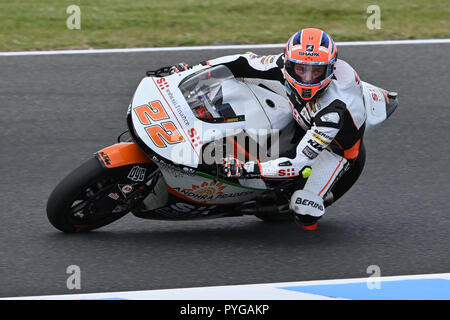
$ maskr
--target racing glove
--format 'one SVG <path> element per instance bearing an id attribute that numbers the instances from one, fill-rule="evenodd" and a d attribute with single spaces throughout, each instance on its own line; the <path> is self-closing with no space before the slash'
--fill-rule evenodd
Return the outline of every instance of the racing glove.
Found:
<path id="1" fill-rule="evenodd" d="M 183 63 L 179 63 L 173 66 L 169 69 L 169 74 L 173 74 L 179 72 L 185 71 L 191 68 L 193 68 L 187 64 L 182 62 Z"/>
<path id="2" fill-rule="evenodd" d="M 244 174 L 243 167 L 244 163 L 238 159 L 237 159 L 233 157 L 226 157 L 228 158 L 224 158 L 222 163 L 221 166 L 222 175 L 228 178 L 235 178 L 240 177 Z"/>
<path id="3" fill-rule="evenodd" d="M 258 162 L 252 161 L 245 163 L 233 157 L 228 157 L 223 159 L 222 166 L 222 175 L 229 178 L 260 178 L 260 172 Z"/>

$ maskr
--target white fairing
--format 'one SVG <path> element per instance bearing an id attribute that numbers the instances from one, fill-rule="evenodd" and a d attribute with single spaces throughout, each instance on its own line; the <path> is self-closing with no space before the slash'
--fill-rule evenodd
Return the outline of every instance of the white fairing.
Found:
<path id="1" fill-rule="evenodd" d="M 385 93 L 383 93 L 382 89 L 361 80 L 363 91 L 364 102 L 366 110 L 366 125 L 365 132 L 368 133 L 370 132 L 377 126 L 387 119 L 386 108 L 386 102 Z"/>
<path id="2" fill-rule="evenodd" d="M 180 82 L 188 76 L 195 73 L 200 74 L 202 70 L 213 70 L 224 66 L 210 68 L 202 66 L 197 66 L 190 70 L 168 76 L 164 78 L 148 77 L 143 79 L 136 90 L 130 109 L 133 125 L 137 136 L 153 151 L 162 157 L 181 165 L 197 168 L 201 158 L 202 146 L 221 137 L 229 136 L 231 132 L 234 136 L 244 129 L 250 136 L 255 132 L 261 136 L 265 133 L 270 134 L 276 130 L 280 130 L 292 120 L 291 111 L 286 98 L 252 84 L 247 84 L 239 81 L 234 78 L 225 78 L 220 84 L 223 102 L 231 105 L 236 115 L 245 117 L 245 121 L 236 121 L 231 116 L 228 122 L 214 122 L 204 121 L 196 116 L 179 88 Z M 142 112 L 139 118 L 138 108 L 156 101 L 160 103 L 169 117 L 161 120 L 154 120 L 146 114 L 147 118 L 142 121 Z M 168 122 L 172 123 L 181 138 L 173 142 L 168 141 L 159 135 L 155 137 L 149 131 L 149 127 L 162 126 Z M 171 137 L 174 133 L 165 127 L 164 131 Z M 161 141 L 155 144 L 155 140 Z"/>
<path id="3" fill-rule="evenodd" d="M 135 133 L 143 143 L 162 159 L 151 157 L 159 166 L 171 193 L 198 203 L 218 204 L 247 201 L 254 198 L 255 193 L 267 189 L 263 180 L 240 181 L 240 184 L 215 181 L 213 177 L 188 168 L 197 168 L 202 158 L 202 147 L 208 143 L 230 135 L 236 135 L 244 131 L 250 136 L 254 133 L 261 135 L 262 131 L 268 134 L 282 129 L 292 121 L 291 111 L 287 99 L 253 84 L 241 82 L 232 77 L 225 77 L 218 80 L 212 76 L 202 84 L 201 75 L 208 75 L 218 68 L 227 68 L 223 66 L 214 67 L 196 66 L 194 68 L 162 78 L 158 77 L 143 78 L 136 91 L 129 110 Z M 212 101 L 220 95 L 220 106 L 231 105 L 234 116 L 217 117 L 217 109 L 211 112 L 216 118 L 201 118 L 192 104 L 198 96 L 206 97 L 205 91 Z M 194 77 L 200 77 L 200 82 L 193 81 L 192 91 L 185 89 L 191 79 L 198 80 Z M 155 101 L 164 109 L 162 113 L 152 107 Z M 183 170 L 169 163 L 164 158 L 184 167 Z M 162 135 L 149 130 L 156 127 Z M 179 137 L 174 141 L 170 140 L 173 135 Z M 171 127 L 167 127 L 167 123 L 171 123 Z"/>
<path id="4" fill-rule="evenodd" d="M 292 120 L 292 112 L 289 106 L 289 103 L 286 97 L 275 93 L 271 91 L 254 84 L 249 83 L 247 84 L 250 89 L 254 93 L 266 115 L 272 129 L 276 129 L 280 130 L 286 127 Z"/>

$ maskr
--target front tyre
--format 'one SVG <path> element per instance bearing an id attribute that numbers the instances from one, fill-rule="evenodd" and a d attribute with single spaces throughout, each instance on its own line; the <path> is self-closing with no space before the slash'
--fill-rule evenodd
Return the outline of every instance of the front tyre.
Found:
<path id="1" fill-rule="evenodd" d="M 135 203 L 136 198 L 127 198 L 120 188 L 126 187 L 133 188 L 133 184 L 128 183 L 124 181 L 131 167 L 127 166 L 111 169 L 107 169 L 102 166 L 96 157 L 94 157 L 84 163 L 73 171 L 60 182 L 55 188 L 48 199 L 47 206 L 47 216 L 51 224 L 57 229 L 61 231 L 70 233 L 90 231 L 112 223 L 125 215 L 132 210 Z M 145 195 L 146 194 L 142 194 L 142 199 Z"/>

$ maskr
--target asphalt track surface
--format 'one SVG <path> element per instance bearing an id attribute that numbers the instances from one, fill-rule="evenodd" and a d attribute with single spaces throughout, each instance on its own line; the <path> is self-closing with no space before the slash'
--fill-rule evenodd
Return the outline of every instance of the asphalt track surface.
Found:
<path id="1" fill-rule="evenodd" d="M 399 93 L 400 107 L 387 122 L 366 138 L 367 158 L 365 170 L 355 186 L 327 211 L 315 232 L 302 231 L 294 223 L 268 224 L 250 216 L 201 221 L 173 222 L 143 220 L 130 215 L 110 225 L 89 234 L 64 234 L 53 228 L 47 220 L 45 209 L 47 199 L 54 186 L 70 171 L 101 148 L 115 143 L 117 135 L 126 129 L 125 114 L 134 89 L 147 70 L 182 61 L 193 63 L 210 58 L 245 51 L 231 50 L 212 51 L 0 57 L 0 151 L 0 195 L 2 210 L 0 229 L 0 297 L 141 290 L 366 277 L 368 265 L 379 265 L 382 276 L 450 272 L 449 163 L 449 44 L 420 44 L 414 45 L 340 47 L 340 57 L 352 64 L 363 80 Z M 72 264 L 81 268 L 81 290 L 70 290 L 66 287 L 67 269 Z M 261 54 L 278 53 L 277 48 L 254 51 Z"/>

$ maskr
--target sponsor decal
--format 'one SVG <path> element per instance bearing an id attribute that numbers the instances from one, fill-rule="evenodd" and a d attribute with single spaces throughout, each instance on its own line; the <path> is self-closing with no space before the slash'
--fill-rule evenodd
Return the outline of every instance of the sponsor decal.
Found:
<path id="1" fill-rule="evenodd" d="M 309 98 L 311 97 L 311 93 L 312 93 L 311 89 L 306 89 L 302 88 L 302 96 L 305 98 Z"/>
<path id="2" fill-rule="evenodd" d="M 169 84 L 168 84 L 166 79 L 163 77 L 164 78 L 160 78 L 156 80 L 156 82 L 158 86 L 161 90 L 165 90 L 165 89 L 169 88 Z"/>
<path id="3" fill-rule="evenodd" d="M 328 135 L 322 132 L 317 129 L 314 129 L 314 133 L 320 136 L 326 138 L 324 139 L 332 140 L 335 138 L 331 137 Z"/>
<path id="4" fill-rule="evenodd" d="M 193 176 L 196 174 L 196 170 L 192 168 L 184 167 L 182 169 L 184 173 L 188 175 Z"/>
<path id="5" fill-rule="evenodd" d="M 343 168 L 336 177 L 330 186 L 328 190 L 333 190 L 333 189 L 335 185 L 349 169 L 350 167 L 350 163 L 348 162 L 346 162 L 343 167 Z"/>
<path id="6" fill-rule="evenodd" d="M 378 95 L 376 93 L 372 93 L 371 95 L 373 100 L 376 102 L 379 101 Z"/>
<path id="7" fill-rule="evenodd" d="M 199 207 L 191 204 L 185 203 L 176 203 L 176 204 L 169 205 L 171 206 L 156 209 L 155 212 L 161 214 L 173 216 L 173 215 L 177 215 L 181 217 L 184 216 L 196 214 L 199 215 L 203 215 L 205 216 L 211 213 L 212 210 L 216 208 L 216 206 L 205 206 Z"/>
<path id="8" fill-rule="evenodd" d="M 285 162 L 280 163 L 277 165 L 283 167 L 286 166 L 292 166 L 292 163 L 289 161 L 285 161 Z"/>
<path id="9" fill-rule="evenodd" d="M 308 142 L 312 147 L 319 151 L 322 151 L 324 148 L 321 144 L 314 140 L 313 139 L 309 139 Z"/>
<path id="10" fill-rule="evenodd" d="M 188 136 L 191 138 L 192 144 L 195 146 L 193 147 L 198 147 L 198 146 L 203 144 L 203 143 L 200 138 L 200 137 L 197 132 L 194 128 L 192 128 L 187 131 Z"/>
<path id="11" fill-rule="evenodd" d="M 269 64 L 272 60 L 273 62 L 273 55 L 269 55 L 265 58 L 264 63 L 265 64 Z"/>
<path id="12" fill-rule="evenodd" d="M 300 204 L 305 206 L 309 206 L 313 208 L 319 209 L 320 211 L 324 211 L 324 209 L 323 205 L 319 204 L 315 202 L 304 198 L 298 197 L 295 202 L 296 204 Z"/>
<path id="13" fill-rule="evenodd" d="M 197 196 L 204 197 L 204 196 L 208 197 L 212 197 L 214 196 L 223 194 L 223 190 L 226 189 L 227 186 L 220 182 L 216 182 L 213 181 L 209 182 L 203 182 L 200 186 L 198 185 L 192 185 L 191 189 L 185 189 L 191 193 L 189 194 L 194 194 Z"/>
<path id="14" fill-rule="evenodd" d="M 212 182 L 204 182 L 200 185 L 194 185 L 190 188 L 186 188 L 176 187 L 172 189 L 194 200 L 199 201 L 204 201 L 220 199 L 233 198 L 248 195 L 253 193 L 253 191 L 246 191 L 230 193 L 225 193 L 224 191 L 226 188 L 228 186 L 220 182 L 210 181 Z"/>
<path id="15" fill-rule="evenodd" d="M 286 169 L 280 169 L 278 172 L 278 176 L 282 177 L 285 176 L 296 176 L 295 171 L 295 169 L 293 168 L 290 168 Z"/>
<path id="16" fill-rule="evenodd" d="M 117 200 L 119 199 L 119 195 L 116 193 L 111 193 L 107 195 L 109 196 L 108 197 L 112 198 L 113 200 Z"/>
<path id="17" fill-rule="evenodd" d="M 185 141 L 183 137 L 179 132 L 173 121 L 165 121 L 170 119 L 163 105 L 158 99 L 147 104 L 142 105 L 134 109 L 141 124 L 146 126 L 144 129 L 156 147 L 162 148 L 166 148 L 168 144 L 176 144 Z M 161 122 L 160 124 L 152 124 L 154 121 Z"/>
<path id="18" fill-rule="evenodd" d="M 306 45 L 306 50 L 307 52 L 311 52 L 314 51 L 314 45 Z"/>
<path id="19" fill-rule="evenodd" d="M 116 213 L 123 212 L 123 211 L 128 209 L 127 205 L 117 205 L 112 211 L 112 213 Z"/>
<path id="20" fill-rule="evenodd" d="M 169 173 L 175 177 L 184 177 L 184 174 L 191 176 L 193 176 L 196 174 L 196 170 L 192 168 L 186 167 L 181 167 L 168 163 L 167 163 L 160 159 L 155 156 L 152 156 L 152 160 L 157 163 L 158 163 L 159 168 L 162 170 L 168 171 Z"/>
<path id="21" fill-rule="evenodd" d="M 106 165 L 111 165 L 111 161 L 109 157 L 106 153 L 102 151 L 102 152 L 99 153 L 99 154 Z"/>
<path id="22" fill-rule="evenodd" d="M 302 56 L 310 56 L 319 57 L 320 55 L 319 53 L 313 52 L 299 52 L 299 55 Z"/>
<path id="23" fill-rule="evenodd" d="M 84 217 L 84 214 L 81 212 L 76 212 L 72 215 L 75 217 L 82 218 Z"/>
<path id="24" fill-rule="evenodd" d="M 308 158 L 312 160 L 313 159 L 317 157 L 318 155 L 318 153 L 314 151 L 310 148 L 307 145 L 302 151 L 302 153 L 308 157 Z"/>
<path id="25" fill-rule="evenodd" d="M 146 168 L 142 168 L 138 166 L 134 166 L 129 173 L 127 177 L 128 178 L 133 181 L 137 182 L 141 182 L 144 181 L 146 174 L 147 169 Z"/>
<path id="26" fill-rule="evenodd" d="M 228 193 L 230 194 L 226 193 L 219 194 L 214 198 L 217 199 L 222 199 L 231 198 L 240 197 L 248 195 L 253 194 L 253 191 L 241 191 L 243 192 Z"/>
<path id="27" fill-rule="evenodd" d="M 195 214 L 208 215 L 211 210 L 216 208 L 216 206 L 205 206 L 199 207 L 191 204 L 185 203 L 178 203 L 170 205 L 170 208 L 178 213 L 185 214 Z"/>
<path id="28" fill-rule="evenodd" d="M 324 145 L 329 145 L 330 142 L 326 141 L 320 137 L 320 136 L 315 133 L 313 133 L 313 137 L 317 140 Z"/>
<path id="29" fill-rule="evenodd" d="M 131 185 L 126 185 L 122 187 L 121 186 L 121 191 L 125 194 L 127 194 L 133 191 L 133 186 Z"/>
<path id="30" fill-rule="evenodd" d="M 134 189 L 134 184 L 118 184 L 118 186 L 124 197 L 127 197 L 135 188 Z"/>
<path id="31" fill-rule="evenodd" d="M 183 113 L 182 108 L 175 98 L 172 92 L 168 89 L 167 88 L 166 92 L 169 99 L 172 104 L 173 108 L 174 107 L 181 119 L 184 123 L 186 126 L 190 126 L 190 124 L 185 114 Z"/>

